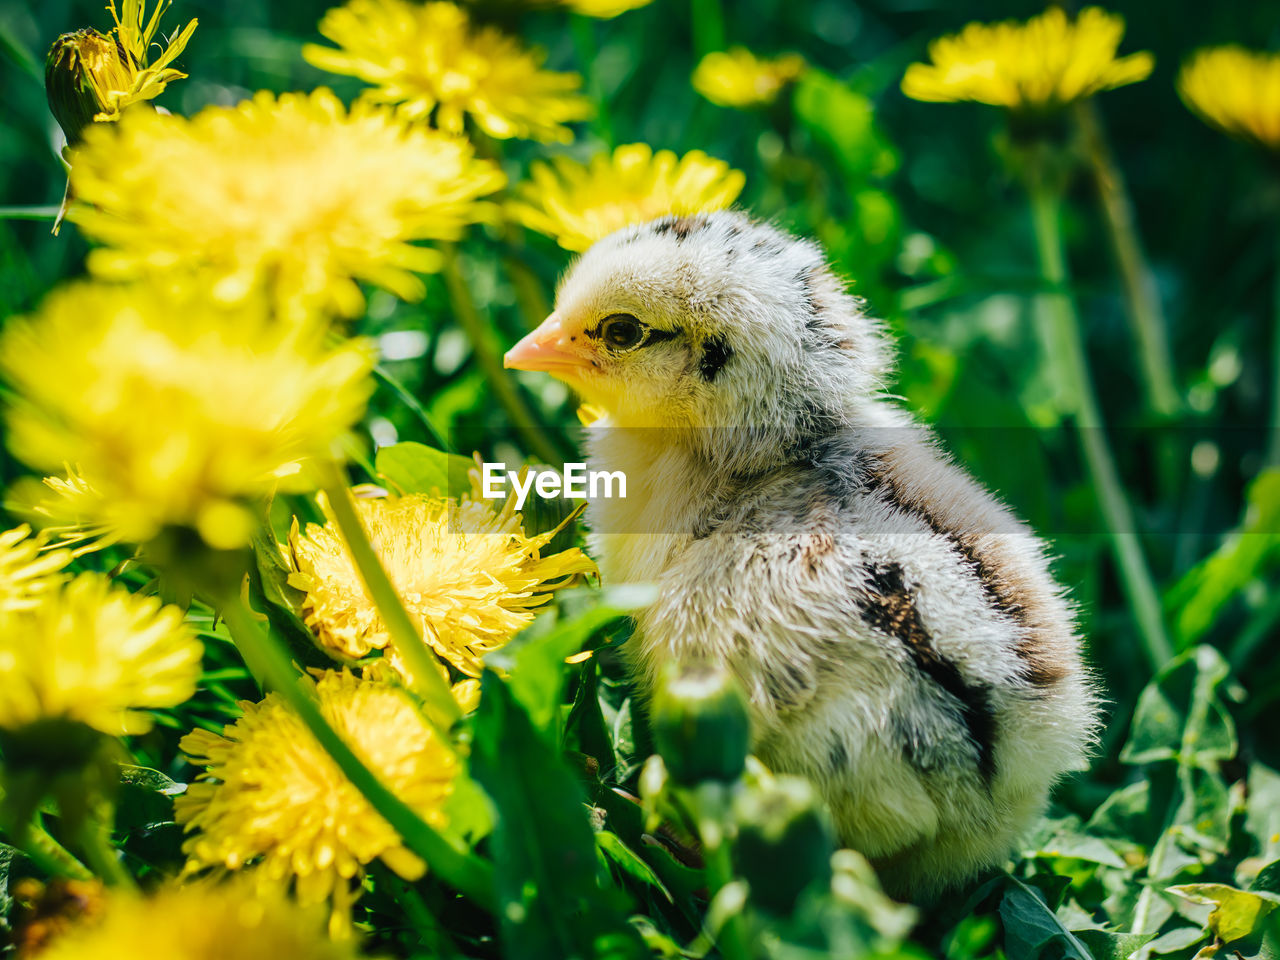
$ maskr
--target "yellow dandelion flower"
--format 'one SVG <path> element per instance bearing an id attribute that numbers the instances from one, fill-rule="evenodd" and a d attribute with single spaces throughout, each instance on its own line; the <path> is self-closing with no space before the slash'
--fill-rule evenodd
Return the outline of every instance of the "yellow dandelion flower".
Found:
<path id="1" fill-rule="evenodd" d="M 169 960 L 283 960 L 290 957 L 311 960 L 357 960 L 361 956 L 355 939 L 333 940 L 325 933 L 324 919 L 316 909 L 302 908 L 278 891 L 260 890 L 245 881 L 222 883 L 167 884 L 148 896 L 116 888 L 108 895 L 104 909 L 56 936 L 40 954 L 41 960 L 134 960 L 145 948 Z"/>
<path id="2" fill-rule="evenodd" d="M 458 239 L 466 225 L 486 214 L 477 199 L 500 188 L 506 180 L 494 162 L 476 159 L 469 142 L 420 127 L 408 127 L 390 110 L 365 104 L 349 110 L 327 89 L 308 94 L 258 95 L 234 108 L 210 107 L 191 119 L 136 111 L 116 125 L 87 130 L 85 146 L 76 152 L 70 179 L 76 203 L 68 217 L 102 247 L 89 253 L 90 271 L 107 278 L 193 277 L 220 302 L 237 301 L 266 288 L 279 310 L 291 316 L 318 308 L 354 317 L 365 304 L 356 281 L 371 282 L 409 300 L 422 296 L 424 287 L 414 272 L 438 269 L 442 262 L 439 252 L 410 241 Z"/>
<path id="3" fill-rule="evenodd" d="M 0 370 L 19 394 L 7 411 L 10 449 L 33 467 L 53 471 L 68 463 L 78 463 L 78 485 L 67 480 L 68 511 L 128 542 L 145 543 L 167 526 L 194 527 L 212 547 L 231 548 L 246 543 L 253 526 L 252 503 L 276 489 L 307 490 L 310 477 L 302 468 L 310 458 L 326 458 L 362 413 L 371 388 L 372 348 L 360 341 L 327 346 L 323 329 L 274 324 L 261 304 L 225 311 L 201 300 L 175 300 L 150 287 L 80 283 L 53 293 L 34 316 L 9 323 L 0 339 Z"/>
<path id="4" fill-rule="evenodd" d="M 39 478 L 27 476 L 18 478 L 7 492 L 10 508 L 17 514 L 31 517 L 51 546 L 69 549 L 69 556 L 78 557 L 120 543 L 125 539 L 122 532 L 102 519 L 111 512 L 102 495 L 88 480 L 77 466 L 64 463 L 62 475 Z"/>
<path id="5" fill-rule="evenodd" d="M 776 58 L 759 58 L 743 47 L 735 47 L 726 52 L 713 52 L 704 56 L 695 69 L 692 78 L 693 87 L 708 100 L 721 106 L 742 108 L 769 104 L 775 101 L 784 86 L 800 77 L 807 65 L 803 57 L 796 54 L 783 55 Z"/>
<path id="6" fill-rule="evenodd" d="M 461 134 L 467 114 L 489 137 L 568 142 L 573 136 L 565 124 L 590 117 L 591 103 L 580 94 L 580 75 L 543 70 L 544 52 L 529 48 L 492 26 L 473 26 L 465 9 L 450 2 L 411 3 L 406 0 L 350 0 L 346 5 L 329 10 L 320 22 L 319 32 L 339 47 L 304 46 L 304 59 L 329 72 L 357 76 L 374 87 L 364 95 L 373 102 L 399 104 L 410 118 L 430 117 L 441 130 Z"/>
<path id="7" fill-rule="evenodd" d="M 202 645 L 184 624 L 182 611 L 155 598 L 113 588 L 107 577 L 85 572 L 52 591 L 46 591 L 30 610 L 4 616 L 0 630 L 0 728 L 12 732 L 45 720 L 71 720 L 110 735 L 137 734 L 149 730 L 153 720 L 142 709 L 175 706 L 193 695 L 201 668 Z"/>
<path id="8" fill-rule="evenodd" d="M 108 7 L 116 26 L 106 35 L 90 28 L 61 36 L 52 44 L 46 59 L 46 91 L 51 111 L 73 145 L 90 122 L 116 121 L 128 105 L 153 99 L 163 92 L 169 82 L 187 76 L 169 65 L 183 52 L 198 23 L 194 19 L 165 45 L 153 62 L 150 58 L 162 15 L 173 0 L 160 0 L 149 18 L 145 14 L 146 0 L 123 0 L 123 18 L 117 11 L 115 0 L 110 0 Z"/>
<path id="9" fill-rule="evenodd" d="M 30 526 L 23 525 L 0 533 L 0 614 L 30 609 L 36 606 L 42 596 L 59 585 L 63 579 L 61 572 L 72 558 L 68 550 L 45 550 L 43 537 L 32 537 Z"/>
<path id="10" fill-rule="evenodd" d="M 560 0 L 561 4 L 571 12 L 598 19 L 612 19 L 626 12 L 649 5 L 653 0 Z"/>
<path id="11" fill-rule="evenodd" d="M 1084 8 L 1072 22 L 1061 8 L 1053 7 L 1025 22 L 1009 21 L 993 24 L 970 23 L 960 33 L 934 40 L 929 47 L 931 64 L 916 63 L 909 66 L 902 82 L 903 93 L 914 99 L 939 102 L 974 101 L 1026 112 L 1048 112 L 1102 91 L 1140 81 L 1150 75 L 1155 60 L 1148 51 L 1117 58 L 1116 52 L 1124 31 L 1124 18 L 1097 7 Z"/>
<path id="12" fill-rule="evenodd" d="M 545 556 L 540 553 L 557 531 L 526 537 L 512 498 L 497 512 L 487 502 L 465 496 L 457 500 L 421 495 L 356 499 L 362 520 L 390 578 L 426 641 L 441 658 L 469 678 L 481 675 L 484 655 L 498 648 L 534 619 L 535 608 L 549 601 L 553 592 L 573 582 L 577 575 L 597 572 L 591 560 L 576 548 Z M 308 525 L 303 535 L 295 528 L 290 538 L 291 584 L 304 592 L 304 618 L 326 650 L 341 658 L 355 660 L 381 649 L 390 665 L 404 676 L 406 669 L 377 610 L 368 597 L 335 523 Z"/>
<path id="13" fill-rule="evenodd" d="M 645 143 L 621 145 L 611 153 L 598 154 L 586 165 L 562 156 L 534 164 L 528 181 L 519 185 L 516 199 L 508 204 L 508 214 L 529 228 L 555 238 L 562 248 L 582 252 L 596 241 L 621 228 L 669 214 L 690 214 L 724 209 L 733 203 L 746 183 L 744 174 L 698 150 L 678 158 L 671 150 L 654 151 Z"/>
<path id="14" fill-rule="evenodd" d="M 1280 150 L 1280 53 L 1255 52 L 1235 45 L 1198 50 L 1182 67 L 1177 82 L 1179 93 L 1189 108 L 1208 123 L 1231 135 L 1250 140 L 1271 150 Z"/>
<path id="15" fill-rule="evenodd" d="M 185 736 L 179 746 L 204 773 L 175 802 L 175 817 L 190 835 L 184 844 L 188 873 L 210 868 L 222 873 L 254 865 L 254 878 L 264 890 L 280 889 L 294 881 L 298 899 L 305 905 L 332 901 L 337 924 L 347 917 L 366 864 L 378 858 L 405 880 L 423 876 L 425 864 L 403 844 L 400 836 L 368 803 L 279 695 L 269 694 L 261 703 L 241 703 L 244 715 L 219 735 L 199 729 Z M 433 734 L 405 690 L 398 685 L 359 679 L 344 671 L 323 673 L 315 686 L 324 717 L 392 792 L 437 830 L 447 825 L 443 805 L 451 793 L 458 762 L 452 751 Z"/>

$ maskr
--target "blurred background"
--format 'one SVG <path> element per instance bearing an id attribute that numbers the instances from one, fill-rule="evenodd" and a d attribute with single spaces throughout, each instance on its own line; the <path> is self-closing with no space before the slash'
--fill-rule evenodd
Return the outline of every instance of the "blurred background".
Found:
<path id="1" fill-rule="evenodd" d="M 503 162 L 513 182 L 523 178 L 532 160 L 562 152 L 584 159 L 607 147 L 640 141 L 679 152 L 702 149 L 747 174 L 741 206 L 823 242 L 839 269 L 900 340 L 900 375 L 893 389 L 942 432 L 959 459 L 1053 542 L 1059 576 L 1078 603 L 1091 654 L 1115 708 L 1105 753 L 1115 756 L 1137 693 L 1149 677 L 1075 440 L 1061 421 L 1054 377 L 1036 338 L 1038 277 L 1025 195 L 1002 161 L 1005 120 L 994 108 L 909 101 L 898 88 L 906 65 L 925 56 L 927 41 L 975 19 L 1026 18 L 1042 8 L 1024 3 L 951 4 L 915 2 L 659 0 L 608 21 L 520 4 L 478 5 L 477 16 L 501 23 L 548 51 L 548 67 L 583 72 L 587 90 L 603 107 L 567 147 L 504 141 Z M 1205 640 L 1221 648 L 1250 694 L 1241 706 L 1247 755 L 1280 764 L 1280 744 L 1258 734 L 1280 722 L 1279 502 L 1246 502 L 1266 448 L 1280 227 L 1280 179 L 1263 152 L 1224 137 L 1188 112 L 1173 88 L 1178 65 L 1197 46 L 1234 41 L 1261 49 L 1280 47 L 1280 4 L 1152 2 L 1113 5 L 1128 23 L 1120 53 L 1151 50 L 1157 62 L 1150 79 L 1096 97 L 1102 127 L 1128 184 L 1165 313 L 1180 410 L 1165 414 L 1150 408 L 1092 180 L 1082 171 L 1071 184 L 1064 226 L 1075 293 L 1106 422 L 1178 648 Z M 351 99 L 360 82 L 320 72 L 300 56 L 328 4 L 322 1 L 178 0 L 166 27 L 198 17 L 200 28 L 177 65 L 190 75 L 157 101 L 177 113 L 236 101 L 259 89 L 282 91 L 327 85 Z M 373 291 L 362 331 L 380 338 L 386 367 L 412 393 L 455 450 L 518 463 L 526 452 L 491 390 L 441 279 L 433 276 L 424 302 L 409 305 Z M 0 0 L 0 206 L 57 206 L 64 188 L 60 134 L 45 105 L 43 55 L 57 34 L 83 26 L 109 26 L 101 0 Z M 503 350 L 536 323 L 571 255 L 537 234 L 499 240 L 498 228 L 475 229 L 458 253 L 487 338 Z M 798 51 L 818 70 L 768 108 L 748 111 L 718 107 L 692 91 L 689 77 L 703 52 L 743 44 L 759 55 Z M 86 246 L 73 227 L 51 237 L 47 221 L 0 219 L 0 314 L 29 310 L 56 281 L 82 272 Z M 569 455 L 577 428 L 576 403 L 558 382 L 534 374 L 517 382 L 555 450 Z M 372 406 L 368 426 L 372 443 L 429 439 L 405 404 L 384 385 Z M 1106 760 L 1076 790 L 1100 794 L 1119 769 Z M 6 462 L 4 482 L 19 469 Z"/>

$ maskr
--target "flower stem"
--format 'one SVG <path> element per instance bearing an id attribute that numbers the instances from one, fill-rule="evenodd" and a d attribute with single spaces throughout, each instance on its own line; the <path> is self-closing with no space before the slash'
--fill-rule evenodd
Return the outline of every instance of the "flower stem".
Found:
<path id="1" fill-rule="evenodd" d="M 80 880 L 90 880 L 94 876 L 92 872 L 48 833 L 40 821 L 38 812 L 26 825 L 15 830 L 12 837 L 15 846 L 44 872 L 51 876 L 62 876 Z"/>
<path id="2" fill-rule="evenodd" d="M 110 828 L 106 823 L 96 818 L 90 818 L 76 835 L 79 844 L 92 867 L 108 886 L 116 886 L 127 890 L 136 889 L 137 885 L 133 877 L 124 866 L 110 840 Z"/>
<path id="3" fill-rule="evenodd" d="M 725 16 L 720 0 L 692 0 L 692 12 L 694 51 L 699 59 L 710 53 L 724 49 L 726 41 Z"/>
<path id="4" fill-rule="evenodd" d="M 324 477 L 323 488 L 334 518 L 361 579 L 387 628 L 398 653 L 403 657 L 412 679 L 411 688 L 421 697 L 435 715 L 444 717 L 450 726 L 461 718 L 461 713 L 446 680 L 441 674 L 436 656 L 424 641 L 382 565 L 356 512 L 347 483 L 336 463 L 330 462 L 321 467 Z"/>
<path id="5" fill-rule="evenodd" d="M 1138 345 L 1142 372 L 1149 407 L 1165 418 L 1178 414 L 1182 404 L 1174 379 L 1172 358 L 1167 336 L 1167 325 L 1154 278 L 1140 241 L 1131 202 L 1123 175 L 1110 150 L 1093 101 L 1085 100 L 1075 104 L 1074 117 L 1081 132 L 1120 274 L 1128 316 Z"/>
<path id="6" fill-rule="evenodd" d="M 1276 264 L 1273 313 L 1272 346 L 1272 404 L 1267 447 L 1266 464 L 1273 467 L 1280 467 L 1280 257 Z M 1280 254 L 1280 243 L 1276 250 Z"/>
<path id="7" fill-rule="evenodd" d="M 595 35 L 595 25 L 592 19 L 580 14 L 572 14 L 569 19 L 571 36 L 577 59 L 586 75 L 586 92 L 595 109 L 593 130 L 609 150 L 615 146 L 615 139 L 609 106 L 605 97 L 597 66 L 599 45 Z"/>
<path id="8" fill-rule="evenodd" d="M 1109 534 L 1125 594 L 1139 629 L 1139 638 L 1153 669 L 1159 669 L 1173 656 L 1156 589 L 1142 549 L 1132 511 L 1107 442 L 1100 411 L 1088 369 L 1078 315 L 1067 288 L 1067 270 L 1060 229 L 1061 193 L 1036 166 L 1044 167 L 1032 159 L 1027 178 L 1036 242 L 1042 276 L 1050 290 L 1043 295 L 1050 312 L 1051 343 L 1047 345 L 1071 395 L 1070 399 L 1081 449 Z"/>
<path id="9" fill-rule="evenodd" d="M 438 429 L 423 406 L 403 384 L 379 364 L 373 368 L 374 375 L 391 389 L 398 399 L 416 418 L 426 432 L 430 440 L 435 447 L 446 452 L 453 452 L 443 432 Z"/>
<path id="10" fill-rule="evenodd" d="M 409 848 L 424 860 L 441 879 L 486 909 L 494 908 L 492 866 L 474 855 L 457 849 L 439 834 L 388 788 L 339 735 L 324 716 L 313 693 L 305 687 L 280 643 L 270 632 L 263 629 L 239 597 L 227 597 L 222 612 L 236 644 L 257 662 L 263 664 L 271 686 L 294 711 L 344 774 L 370 804 L 401 836 Z"/>
<path id="11" fill-rule="evenodd" d="M 455 316 L 470 341 L 482 373 L 530 452 L 543 461 L 552 464 L 562 462 L 555 447 L 548 439 L 545 431 L 539 428 L 536 417 L 525 401 L 513 379 L 505 372 L 493 332 L 482 320 L 459 268 L 456 250 L 445 248 L 446 264 L 443 275 Z"/>

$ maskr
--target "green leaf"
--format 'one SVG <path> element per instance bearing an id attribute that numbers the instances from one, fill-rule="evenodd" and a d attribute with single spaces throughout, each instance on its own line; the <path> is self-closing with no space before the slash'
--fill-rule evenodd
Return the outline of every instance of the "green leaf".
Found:
<path id="1" fill-rule="evenodd" d="M 1144 779 L 1117 789 L 1099 806 L 1085 826 L 1085 830 L 1089 835 L 1118 839 L 1128 839 L 1147 845 L 1153 843 L 1160 833 L 1162 825 L 1153 815 L 1151 808 L 1151 782 Z"/>
<path id="2" fill-rule="evenodd" d="M 1264 865 L 1250 884 L 1249 889 L 1252 892 L 1280 894 L 1280 859 Z"/>
<path id="3" fill-rule="evenodd" d="M 1252 933 L 1262 919 L 1280 903 L 1280 895 L 1258 891 L 1242 891 L 1228 885 L 1219 883 L 1203 883 L 1169 887 L 1166 891 L 1193 903 L 1210 905 L 1214 908 L 1208 919 L 1208 928 L 1224 943 L 1242 938 Z"/>
<path id="4" fill-rule="evenodd" d="M 173 780 L 162 772 L 147 767 L 121 764 L 119 768 L 120 791 L 116 801 L 116 825 L 120 830 L 151 829 L 173 820 L 173 798 L 185 792 L 188 785 Z"/>
<path id="5" fill-rule="evenodd" d="M 471 459 L 454 454 L 449 454 L 417 442 L 407 441 L 379 448 L 375 456 L 375 468 L 378 476 L 387 482 L 394 492 L 400 494 L 429 494 L 436 493 L 447 496 L 457 495 L 470 489 L 467 473 L 476 466 Z"/>
<path id="6" fill-rule="evenodd" d="M 1124 763 L 1143 764 L 1173 759 L 1180 764 L 1216 769 L 1218 762 L 1236 756 L 1237 744 L 1234 723 L 1219 696 L 1219 689 L 1229 676 L 1229 666 L 1215 648 L 1202 645 L 1179 655 L 1145 688 L 1138 701 L 1131 731 L 1120 758 Z"/>
<path id="7" fill-rule="evenodd" d="M 572 708 L 566 721 L 565 748 L 575 749 L 597 761 L 602 779 L 613 770 L 617 762 L 599 699 L 598 666 L 594 657 L 581 664 L 578 687 Z"/>
<path id="8" fill-rule="evenodd" d="M 1148 943 L 1154 939 L 1155 934 L 1134 934 L 1094 930 L 1076 931 L 1077 938 L 1085 945 L 1096 960 L 1126 960 Z"/>
<path id="9" fill-rule="evenodd" d="M 455 779 L 453 790 L 446 802 L 443 811 L 447 820 L 447 827 L 442 833 L 462 840 L 465 846 L 473 846 L 492 831 L 495 817 L 492 805 L 488 796 L 474 780 L 466 776 L 460 776 Z"/>
<path id="10" fill-rule="evenodd" d="M 482 677 L 482 695 L 474 723 L 475 733 L 472 772 L 493 802 L 498 816 L 490 843 L 494 857 L 503 956 L 512 960 L 604 956 L 643 958 L 647 953 L 639 936 L 623 919 L 617 892 L 602 890 L 598 884 L 596 844 L 580 789 L 559 755 L 540 735 L 510 688 L 488 669 Z"/>
<path id="11" fill-rule="evenodd" d="M 1191 946 L 1204 939 L 1207 935 L 1203 929 L 1195 927 L 1179 927 L 1157 937 L 1151 941 L 1148 952 L 1153 955 L 1160 955 L 1184 951 Z"/>
<path id="12" fill-rule="evenodd" d="M 1280 548 L 1280 478 L 1280 469 L 1273 468 L 1260 473 L 1248 490 L 1244 522 L 1215 552 L 1191 570 L 1167 593 L 1166 606 L 1175 611 L 1173 625 L 1179 648 L 1184 648 L 1202 637 L 1215 623 L 1226 604 L 1273 563 Z"/>
<path id="13" fill-rule="evenodd" d="M 673 897 L 661 880 L 651 867 L 626 845 L 616 834 L 603 830 L 595 834 L 596 845 L 606 857 L 621 870 L 641 883 L 656 888 L 669 902 L 673 902 Z"/>
<path id="14" fill-rule="evenodd" d="M 1038 894 L 1016 878 L 1009 876 L 1006 880 L 1005 892 L 1001 900 L 999 910 L 1005 933 L 1005 952 L 1010 960 L 1037 960 L 1051 950 L 1050 956 L 1067 958 L 1071 960 L 1093 960 L 1091 953 L 1076 935 L 1067 929 Z"/>
<path id="15" fill-rule="evenodd" d="M 1058 820 L 1045 820 L 1032 848 L 1023 854 L 1030 857 L 1071 858 L 1089 861 L 1123 869 L 1128 865 L 1105 840 L 1084 831 L 1078 818 L 1069 817 Z"/>
<path id="16" fill-rule="evenodd" d="M 1245 828 L 1256 840 L 1259 847 L 1259 855 L 1265 862 L 1280 859 L 1280 774 L 1261 763 L 1254 763 L 1249 767 Z"/>
<path id="17" fill-rule="evenodd" d="M 290 570 L 272 533 L 263 525 L 259 525 L 252 538 L 254 565 L 249 572 L 249 594 L 252 608 L 265 614 L 272 630 L 286 642 L 292 657 L 305 667 L 333 667 L 333 659 L 319 647 L 314 635 L 302 618 L 302 592 L 286 583 Z"/>
<path id="18" fill-rule="evenodd" d="M 795 115 L 813 137 L 833 153 L 849 185 L 887 176 L 897 167 L 898 159 L 892 148 L 876 127 L 873 106 L 871 101 L 828 73 L 812 67 L 797 83 L 794 96 Z"/>
<path id="19" fill-rule="evenodd" d="M 581 650 L 591 636 L 600 628 L 624 615 L 624 611 L 602 603 L 565 620 L 557 621 L 549 616 L 541 617 L 523 631 L 509 644 L 490 655 L 486 661 L 489 666 L 499 668 L 509 673 L 511 689 L 539 730 L 549 730 L 560 715 L 560 702 L 566 668 L 565 659 Z"/>

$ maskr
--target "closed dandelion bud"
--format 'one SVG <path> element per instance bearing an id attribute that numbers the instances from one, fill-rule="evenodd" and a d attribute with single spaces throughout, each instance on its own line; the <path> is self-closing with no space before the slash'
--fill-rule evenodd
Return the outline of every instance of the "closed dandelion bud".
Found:
<path id="1" fill-rule="evenodd" d="M 792 911 L 801 893 L 812 884 L 829 885 L 832 873 L 831 858 L 835 849 L 831 827 L 811 784 L 802 778 L 781 777 L 742 794 L 736 799 L 734 812 L 738 825 L 736 852 L 739 873 L 750 885 L 752 902 L 761 908 L 780 915 Z"/>
<path id="2" fill-rule="evenodd" d="M 84 29 L 62 35 L 53 43 L 46 58 L 45 73 L 46 93 L 50 109 L 66 136 L 68 144 L 75 146 L 81 139 L 84 129 L 92 123 L 97 115 L 111 108 L 101 97 L 101 90 L 126 89 L 129 84 L 129 73 L 122 60 L 123 52 L 114 38 L 93 29 Z"/>
<path id="3" fill-rule="evenodd" d="M 693 784 L 705 780 L 734 781 L 742 774 L 749 747 L 750 725 L 745 699 L 733 676 L 722 667 L 710 664 L 696 664 L 671 673 L 655 694 L 652 710 L 653 739 L 673 780 L 682 784 Z"/>
<path id="4" fill-rule="evenodd" d="M 107 34 L 88 28 L 60 36 L 52 45 L 46 57 L 45 80 L 49 108 L 64 131 L 69 145 L 76 146 L 92 122 L 119 120 L 122 110 L 135 103 L 152 100 L 165 90 L 167 83 L 187 76 L 170 65 L 183 52 L 198 23 L 194 19 L 166 41 L 159 29 L 163 14 L 172 0 L 161 0 L 157 8 L 148 15 L 145 0 L 126 0 L 121 11 L 112 0 L 107 6 L 115 25 Z"/>

